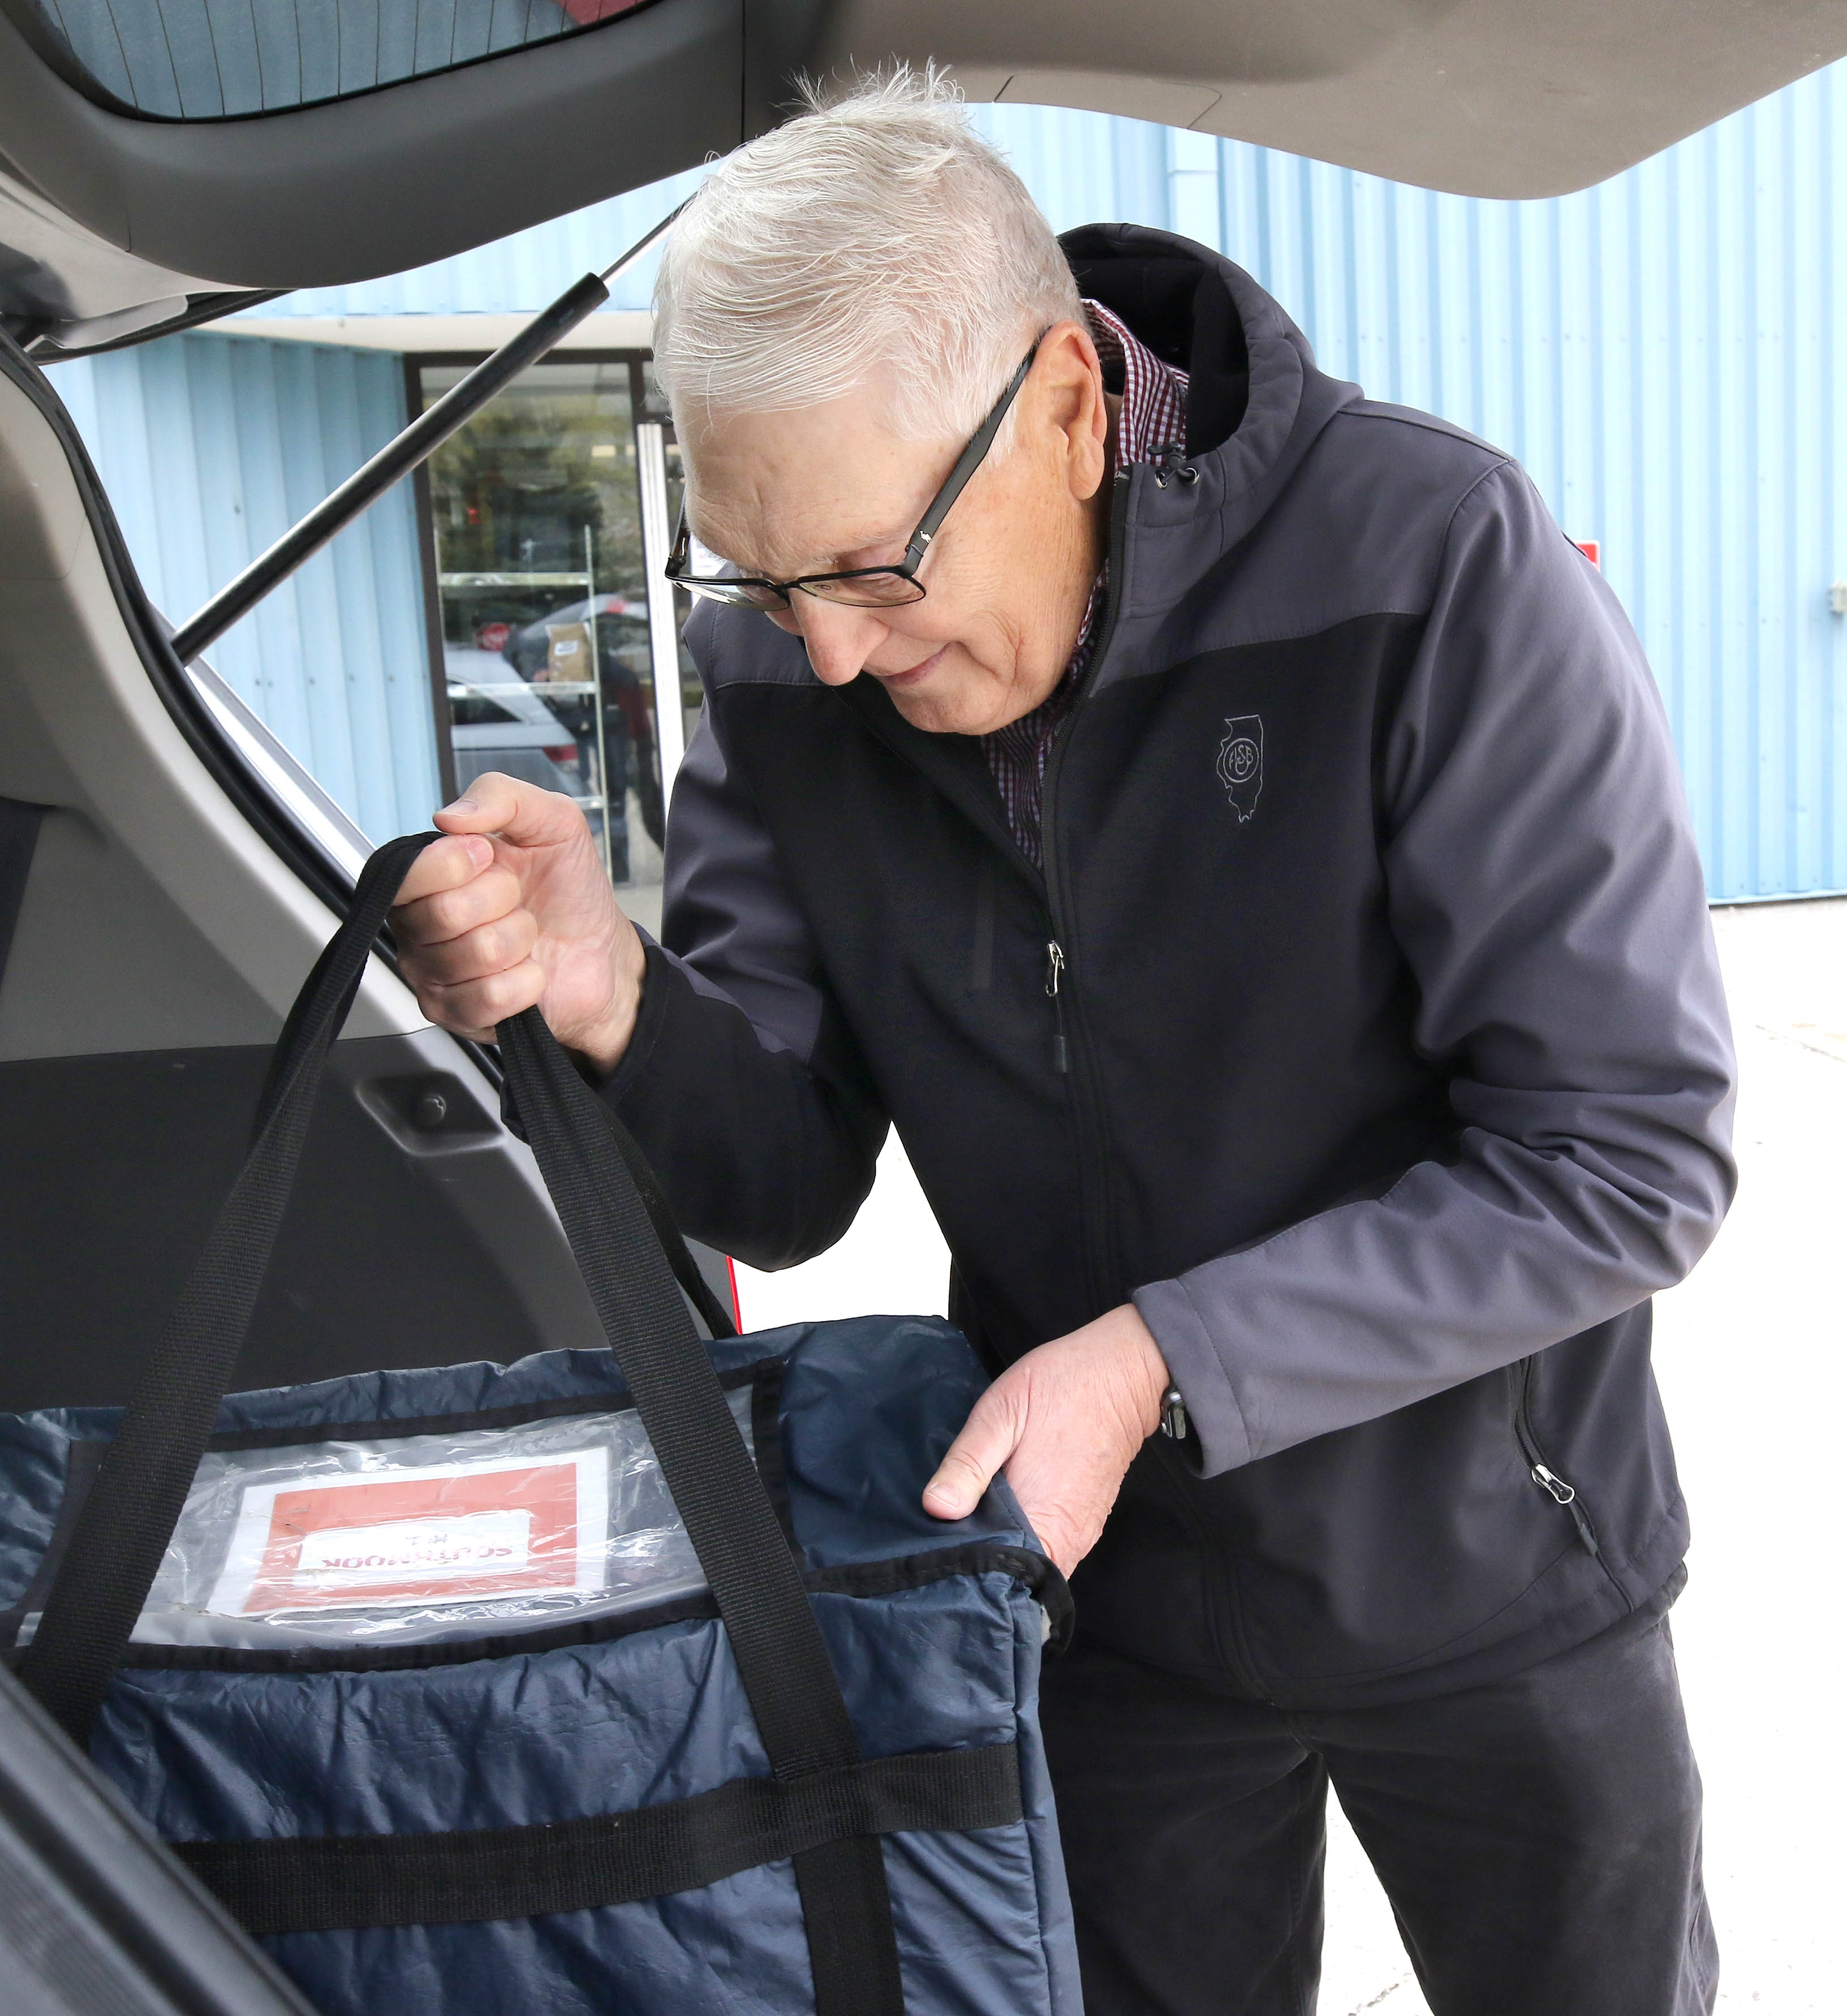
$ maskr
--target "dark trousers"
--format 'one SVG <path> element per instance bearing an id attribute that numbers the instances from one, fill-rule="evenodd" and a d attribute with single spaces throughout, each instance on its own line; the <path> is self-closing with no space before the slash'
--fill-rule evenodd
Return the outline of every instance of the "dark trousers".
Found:
<path id="1" fill-rule="evenodd" d="M 1712 2009 L 1718 1957 L 1700 1876 L 1700 1781 L 1686 1731 L 1666 1615 L 1640 1615 L 1514 1678 L 1428 1700 L 1333 1712 L 1292 1713 L 1246 1701 L 1082 1643 L 1045 1668 L 1043 1719 L 1078 1929 L 1086 2016 L 1312 2016 L 1320 1974 L 1327 1790 L 1331 1784 L 1387 1894 L 1429 2007 L 1436 2016 L 1689 2016 Z"/>

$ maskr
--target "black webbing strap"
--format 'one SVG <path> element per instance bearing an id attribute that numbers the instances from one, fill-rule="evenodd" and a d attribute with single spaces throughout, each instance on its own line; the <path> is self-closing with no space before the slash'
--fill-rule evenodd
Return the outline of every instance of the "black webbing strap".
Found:
<path id="1" fill-rule="evenodd" d="M 607 1102 L 599 1100 L 598 1109 L 623 1155 L 648 1216 L 652 1229 L 678 1282 L 714 1338 L 729 1338 L 739 1334 L 732 1309 L 715 1294 L 698 1266 L 676 1224 L 640 1147 Z M 509 1087 L 502 1085 L 502 1121 L 522 1139 L 527 1139 L 525 1125 Z"/>
<path id="2" fill-rule="evenodd" d="M 641 1199 L 597 1100 L 533 1009 L 499 1028 L 503 1067 L 545 1181 L 720 1613 L 773 1775 L 786 1780 L 859 1763 L 859 1747 L 796 1562 L 650 1226 Z M 794 1856 L 820 2016 L 898 2016 L 903 2001 L 881 1849 L 875 1837 L 837 1838 Z"/>
<path id="3" fill-rule="evenodd" d="M 20 1677 L 78 1744 L 84 1746 L 109 1683 L 120 1663 L 155 1576 L 231 1381 L 300 1161 L 326 1053 L 356 994 L 369 954 L 405 873 L 434 833 L 397 840 L 375 853 L 362 873 L 347 920 L 315 964 L 283 1028 L 265 1088 L 256 1139 L 166 1326 L 142 1370 L 73 1530 L 63 1563 L 20 1668 Z"/>
<path id="4" fill-rule="evenodd" d="M 607 1103 L 599 1100 L 598 1107 L 621 1154 L 649 1219 L 650 1226 L 678 1282 L 715 1338 L 734 1337 L 739 1334 L 732 1310 L 720 1299 L 703 1276 L 675 1221 L 640 1147 Z"/>
<path id="5" fill-rule="evenodd" d="M 3 978 L 45 807 L 16 800 L 0 798 L 0 978 Z"/>
<path id="6" fill-rule="evenodd" d="M 796 1564 L 668 1267 L 607 1114 L 534 1010 L 499 1029 L 507 1076 L 545 1183 L 721 1615 L 774 1777 L 784 1783 L 859 1765 L 860 1748 Z M 327 1051 L 355 997 L 370 951 L 409 866 L 436 833 L 390 841 L 367 862 L 345 920 L 315 966 L 283 1028 L 261 1103 L 252 1149 L 103 1457 L 20 1676 L 81 1744 L 87 1735 L 139 1616 L 229 1386 L 301 1158 Z M 794 1853 L 815 1980 L 817 2016 L 902 2016 L 902 1995 L 881 1850 L 876 1834 L 833 1838 Z"/>
<path id="7" fill-rule="evenodd" d="M 675 1895 L 850 1837 L 915 1831 L 970 1831 L 1016 1823 L 1024 1816 L 1016 1748 L 1011 1744 L 895 1756 L 794 1780 L 749 1777 L 680 1801 L 553 1824 L 441 1834 L 293 1838 L 174 1845 L 174 1851 L 247 1929 L 257 1935 L 513 1919 L 586 1910 Z"/>

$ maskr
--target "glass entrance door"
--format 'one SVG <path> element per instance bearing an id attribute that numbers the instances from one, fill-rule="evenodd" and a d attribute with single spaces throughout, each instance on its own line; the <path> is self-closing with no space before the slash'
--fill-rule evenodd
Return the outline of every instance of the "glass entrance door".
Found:
<path id="1" fill-rule="evenodd" d="M 687 730 L 687 676 L 671 603 L 651 625 L 647 562 L 657 539 L 666 454 L 659 425 L 635 418 L 647 387 L 640 359 L 565 360 L 536 365 L 434 454 L 428 466 L 428 517 L 440 631 L 445 733 L 458 790 L 487 770 L 499 771 L 571 797 L 584 809 L 612 878 L 643 923 L 657 923 L 664 820 L 663 754 L 669 785 Z M 468 365 L 422 365 L 418 373 L 425 406 L 464 375 Z"/>

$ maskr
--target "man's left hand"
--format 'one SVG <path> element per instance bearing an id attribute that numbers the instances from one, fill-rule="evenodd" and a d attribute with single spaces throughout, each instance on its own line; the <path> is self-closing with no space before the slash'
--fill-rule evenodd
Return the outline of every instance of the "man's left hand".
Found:
<path id="1" fill-rule="evenodd" d="M 1015 1362 L 980 1398 L 923 1496 L 924 1507 L 934 1516 L 949 1521 L 969 1516 L 997 1470 L 1004 1473 L 1039 1539 L 1060 1571 L 1069 1575 L 1096 1542 L 1132 1459 L 1158 1424 L 1170 1375 L 1158 1345 L 1133 1305 L 1126 1304 L 1063 1337 L 1046 1343 Z"/>

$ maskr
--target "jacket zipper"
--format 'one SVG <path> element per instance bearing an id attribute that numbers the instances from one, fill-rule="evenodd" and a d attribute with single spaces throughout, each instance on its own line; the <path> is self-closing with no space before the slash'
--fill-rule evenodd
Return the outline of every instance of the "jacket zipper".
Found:
<path id="1" fill-rule="evenodd" d="M 1069 1072 L 1069 1053 L 1060 986 L 1066 960 L 1062 948 L 1055 940 L 1047 942 L 1048 963 L 1046 993 L 1053 1003 L 1054 1029 L 1053 1046 L 1053 1069 L 1062 1075 Z"/>
<path id="2" fill-rule="evenodd" d="M 1053 1008 L 1053 1064 L 1068 1085 L 1075 1125 L 1080 1208 L 1089 1236 L 1082 1241 L 1083 1268 L 1088 1296 L 1100 1312 L 1120 1298 L 1108 1189 L 1107 1154 L 1100 1102 L 1095 1095 L 1079 1003 L 1064 992 L 1064 982 L 1071 967 L 1067 905 L 1062 881 L 1055 816 L 1062 761 L 1086 697 L 1109 649 L 1121 608 L 1130 479 L 1125 469 L 1114 476 L 1108 547 L 1108 599 L 1104 624 L 1071 707 L 1056 733 L 1048 758 L 1041 805 L 1042 851 L 1050 924 L 1046 992 Z"/>
<path id="3" fill-rule="evenodd" d="M 1532 1481 L 1569 1514 L 1581 1543 L 1593 1557 L 1600 1559 L 1600 1550 L 1590 1515 L 1579 1501 L 1575 1489 L 1547 1465 L 1534 1435 L 1530 1417 L 1530 1395 L 1533 1362 L 1531 1357 L 1521 1360 L 1514 1368 L 1515 1382 L 1514 1426 L 1517 1436 L 1528 1465 Z"/>
<path id="4" fill-rule="evenodd" d="M 1056 734 L 1048 760 L 1041 805 L 1042 852 L 1050 931 L 1047 947 L 1047 993 L 1053 1005 L 1053 1062 L 1069 1086 L 1077 1135 L 1080 1208 L 1090 1236 L 1082 1242 L 1086 1288 L 1100 1312 L 1122 1298 L 1110 1199 L 1107 1132 L 1092 1075 L 1079 999 L 1066 994 L 1064 984 L 1071 970 L 1068 908 L 1057 837 L 1055 812 L 1063 759 L 1088 693 L 1108 653 L 1123 599 L 1125 559 L 1131 477 L 1121 469 L 1114 476 L 1108 551 L 1110 590 L 1104 625 L 1071 708 Z M 1222 1640 L 1229 1666 L 1251 1695 L 1264 1699 L 1244 1636 L 1234 1577 L 1228 1563 L 1224 1571 L 1226 1594 L 1234 1614 L 1226 1623 L 1236 1647 Z M 1203 1552 L 1211 1550 L 1193 1506 L 1182 1492 L 1186 1511 Z M 1157 1459 L 1165 1464 L 1177 1460 L 1165 1447 Z"/>

